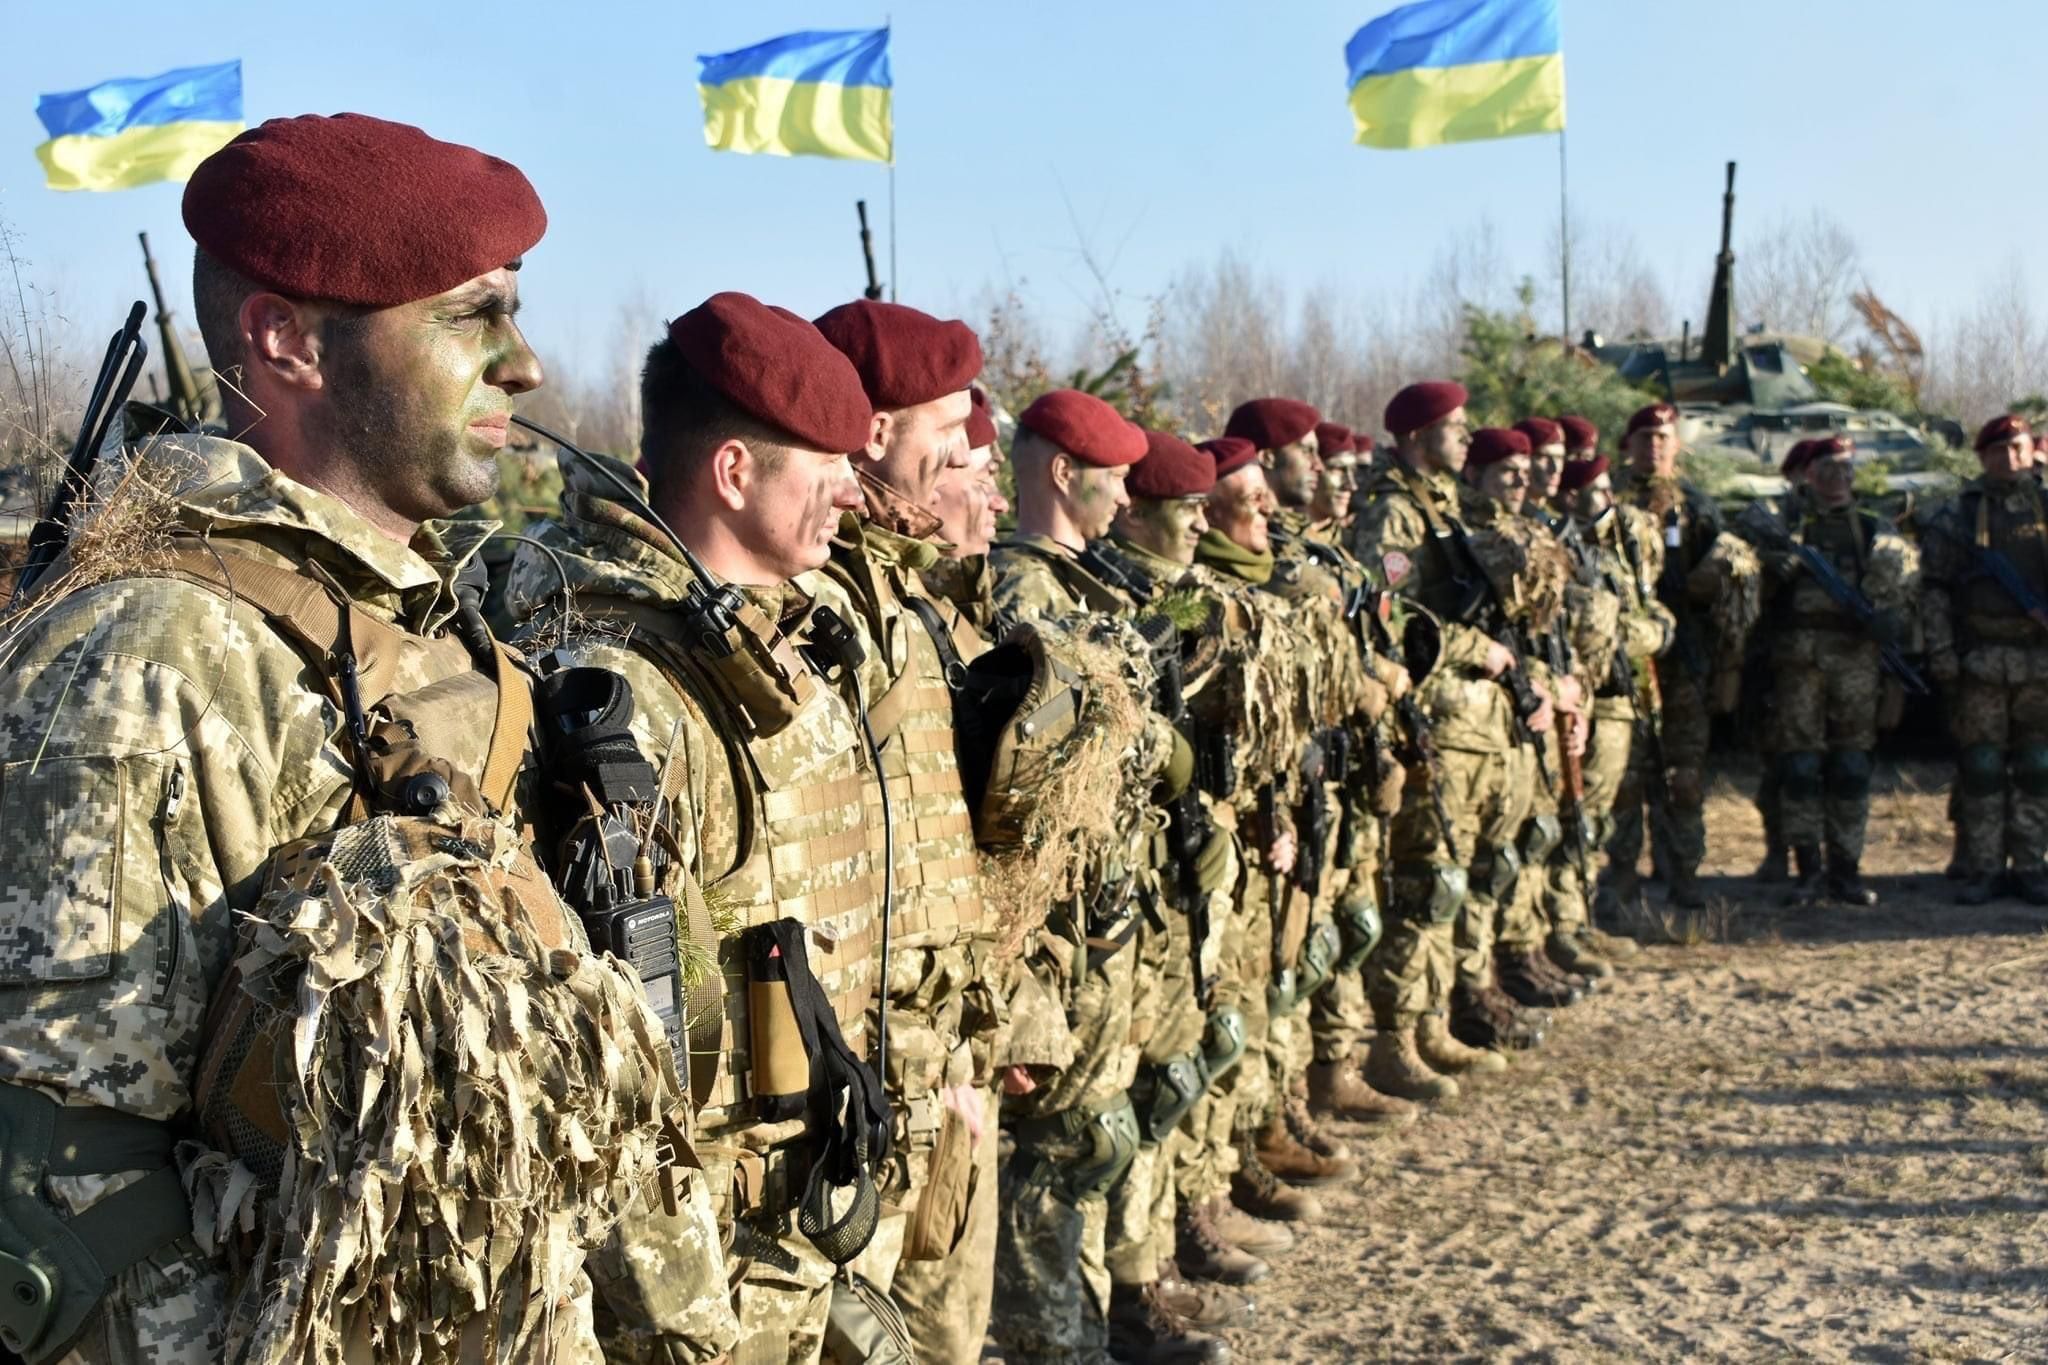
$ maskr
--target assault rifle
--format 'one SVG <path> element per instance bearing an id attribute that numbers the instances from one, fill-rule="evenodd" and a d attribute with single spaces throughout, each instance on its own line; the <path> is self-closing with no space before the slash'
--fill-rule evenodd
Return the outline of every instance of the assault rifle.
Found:
<path id="1" fill-rule="evenodd" d="M 1202 948 L 1210 934 L 1207 893 L 1201 885 L 1200 860 L 1214 832 L 1193 781 L 1167 804 L 1169 844 L 1179 882 L 1180 898 L 1189 925 L 1191 970 L 1199 1004 L 1206 1012 L 1213 996 L 1214 980 L 1202 971 Z M 1189 726 L 1180 668 L 1180 643 L 1178 627 L 1161 614 L 1139 619 L 1137 629 L 1150 647 L 1156 678 L 1156 707 L 1184 739 Z"/>
<path id="2" fill-rule="evenodd" d="M 1444 763 L 1435 743 L 1433 725 L 1417 700 L 1420 682 L 1411 675 L 1414 685 L 1395 702 L 1395 712 L 1405 735 L 1409 765 L 1422 768 L 1429 780 L 1429 794 L 1446 849 L 1454 864 L 1464 862 L 1444 797 Z M 1405 670 L 1409 667 L 1404 641 L 1391 630 L 1387 621 L 1390 592 L 1386 588 L 1371 590 L 1365 616 L 1376 634 L 1379 652 Z"/>
<path id="3" fill-rule="evenodd" d="M 1297 852 L 1290 878 L 1291 883 L 1313 897 L 1318 891 L 1324 873 L 1323 860 L 1330 827 L 1330 814 L 1326 782 L 1330 780 L 1329 760 L 1324 734 L 1310 737 L 1304 744 L 1297 769 L 1302 791 L 1297 824 Z"/>
<path id="4" fill-rule="evenodd" d="M 1865 635 L 1878 645 L 1881 665 L 1910 693 L 1921 696 L 1932 695 L 1927 681 L 1910 664 L 1896 642 L 1886 635 L 1878 607 L 1857 586 L 1847 581 L 1830 561 L 1815 547 L 1782 533 L 1773 539 L 1777 548 L 1791 553 L 1834 603 L 1852 618 Z M 1998 555 L 2008 572 L 2013 571 L 2010 562 Z"/>

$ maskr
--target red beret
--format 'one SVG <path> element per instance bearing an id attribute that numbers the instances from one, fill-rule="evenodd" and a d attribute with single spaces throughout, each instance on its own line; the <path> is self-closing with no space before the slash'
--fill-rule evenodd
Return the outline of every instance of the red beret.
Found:
<path id="1" fill-rule="evenodd" d="M 1018 425 L 1047 440 L 1082 464 L 1105 468 L 1129 466 L 1143 459 L 1147 449 L 1143 431 L 1123 417 L 1114 407 L 1102 399 L 1075 389 L 1058 389 L 1042 394 L 1018 417 Z"/>
<path id="2" fill-rule="evenodd" d="M 1469 395 L 1461 384 L 1445 381 L 1426 381 L 1410 385 L 1398 392 L 1388 404 L 1384 416 L 1384 424 L 1389 432 L 1399 436 L 1421 430 L 1443 419 L 1467 402 Z"/>
<path id="3" fill-rule="evenodd" d="M 1659 402 L 1648 405 L 1636 411 L 1628 420 L 1624 434 L 1624 441 L 1638 431 L 1668 424 L 1677 424 L 1679 413 L 1671 404 Z"/>
<path id="4" fill-rule="evenodd" d="M 1349 427 L 1333 422 L 1319 422 L 1315 428 L 1318 441 L 1319 453 L 1324 456 L 1355 451 L 1355 438 Z"/>
<path id="5" fill-rule="evenodd" d="M 976 450 L 995 445 L 998 439 L 998 431 L 990 413 L 986 392 L 978 387 L 971 390 L 971 406 L 966 428 L 968 450 Z"/>
<path id="6" fill-rule="evenodd" d="M 1557 422 L 1562 429 L 1568 452 L 1573 453 L 1589 452 L 1598 449 L 1599 431 L 1597 426 L 1581 416 L 1568 414 L 1558 417 Z"/>
<path id="7" fill-rule="evenodd" d="M 1483 468 L 1516 456 L 1527 456 L 1532 453 L 1529 437 L 1517 430 L 1497 428 L 1481 428 L 1473 434 L 1467 456 L 1467 467 Z"/>
<path id="8" fill-rule="evenodd" d="M 1533 450 L 1548 445 L 1563 445 L 1566 439 L 1564 428 L 1557 422 L 1541 417 L 1530 417 L 1516 423 L 1514 429 L 1527 437 Z"/>
<path id="9" fill-rule="evenodd" d="M 1354 450 L 1361 455 L 1370 454 L 1376 447 L 1376 443 L 1373 437 L 1363 432 L 1354 431 L 1352 437 Z"/>
<path id="10" fill-rule="evenodd" d="M 1220 480 L 1257 461 L 1259 449 L 1251 440 L 1226 435 L 1199 443 L 1197 448 L 1209 454 L 1214 461 L 1216 478 Z"/>
<path id="11" fill-rule="evenodd" d="M 1812 462 L 1814 455 L 1815 441 L 1811 439 L 1802 439 L 1789 448 L 1780 465 L 1780 475 L 1788 478 Z"/>
<path id="12" fill-rule="evenodd" d="M 1321 414 L 1311 404 L 1290 399 L 1270 397 L 1251 400 L 1239 405 L 1232 413 L 1226 425 L 1225 435 L 1251 440 L 1258 450 L 1275 450 L 1299 440 L 1317 428 Z"/>
<path id="13" fill-rule="evenodd" d="M 1131 496 L 1156 499 L 1174 499 L 1204 497 L 1212 491 L 1217 477 L 1215 462 L 1202 451 L 1170 433 L 1148 430 L 1144 434 L 1147 448 L 1145 456 L 1132 467 L 1125 485 Z"/>
<path id="14" fill-rule="evenodd" d="M 414 126 L 346 113 L 273 119 L 237 136 L 195 167 L 183 195 L 183 220 L 198 246 L 223 265 L 260 285 L 294 297 L 378 308 L 429 298 L 519 260 L 546 230 L 546 214 L 530 182 L 515 166 L 469 147 L 438 141 Z"/>
<path id="15" fill-rule="evenodd" d="M 1589 486 L 1597 479 L 1609 471 L 1609 463 L 1605 457 L 1596 455 L 1589 459 L 1572 459 L 1565 464 L 1560 477 L 1560 491 L 1565 492 L 1581 490 Z"/>
<path id="16" fill-rule="evenodd" d="M 913 407 L 967 389 L 982 367 L 983 355 L 973 329 L 959 320 L 942 320 L 911 307 L 863 298 L 837 307 L 816 319 L 816 326 L 832 344 L 853 361 L 875 410 L 892 410 Z"/>
<path id="17" fill-rule="evenodd" d="M 869 439 L 872 411 L 852 363 L 800 316 L 737 292 L 721 292 L 671 322 L 668 335 L 685 362 L 725 398 L 754 417 L 792 437 L 796 444 L 821 452 L 844 453 L 861 449 Z"/>
<path id="18" fill-rule="evenodd" d="M 2006 414 L 1988 421 L 1979 431 L 1973 448 L 1980 451 L 1989 445 L 2011 441 L 2022 435 L 2031 435 L 2031 429 L 2026 419 L 2015 414 Z"/>

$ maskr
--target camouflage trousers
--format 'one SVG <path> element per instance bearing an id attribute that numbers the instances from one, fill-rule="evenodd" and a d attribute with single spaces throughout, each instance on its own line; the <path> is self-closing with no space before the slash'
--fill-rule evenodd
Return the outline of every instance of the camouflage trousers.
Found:
<path id="1" fill-rule="evenodd" d="M 1247 1046 L 1242 1062 L 1225 1080 L 1234 1099 L 1233 1121 L 1236 1133 L 1257 1132 L 1277 1110 L 1281 1099 L 1274 1087 L 1274 1075 L 1284 1073 L 1291 1034 L 1285 1018 L 1275 1024 L 1269 993 L 1273 960 L 1275 928 L 1270 891 L 1271 878 L 1259 853 L 1247 850 L 1244 855 L 1238 902 L 1241 925 L 1235 957 L 1241 968 L 1237 1003 L 1246 1018 Z"/>
<path id="2" fill-rule="evenodd" d="M 1583 765 L 1585 793 L 1582 803 L 1590 829 L 1589 862 L 1598 874 L 1598 861 L 1612 845 L 1616 822 L 1616 802 L 1625 785 L 1637 744 L 1635 705 L 1628 697 L 1599 697 L 1594 700 L 1591 731 Z"/>
<path id="3" fill-rule="evenodd" d="M 1339 1063 L 1352 1059 L 1370 1028 L 1370 1014 L 1362 971 L 1337 972 L 1310 1000 L 1308 1025 L 1312 1040 L 1312 1060 L 1321 1063 Z M 1324 914 L 1339 913 L 1353 893 L 1370 897 L 1376 905 L 1383 904 L 1378 862 L 1378 821 L 1368 815 L 1359 817 L 1363 827 L 1357 847 L 1348 850 L 1351 866 L 1336 868 L 1333 857 L 1327 879 L 1329 907 Z"/>
<path id="4" fill-rule="evenodd" d="M 587 1269 L 596 1290 L 593 1318 L 604 1361 L 667 1365 L 716 1359 L 732 1349 L 739 1332 L 708 1182 L 701 1174 L 682 1182 L 677 1215 L 667 1215 L 650 1190 L 644 1203 L 635 1206 L 606 1246 L 590 1258 Z"/>
<path id="5" fill-rule="evenodd" d="M 1173 1166 L 1175 1186 L 1184 1202 L 1201 1203 L 1225 1191 L 1241 1160 L 1234 1132 L 1240 1103 L 1263 1104 L 1264 1075 L 1241 1059 L 1239 1064 L 1214 1080 L 1181 1123 L 1188 1140 L 1176 1145 Z M 1240 892 L 1243 858 L 1234 837 L 1221 884 L 1210 902 L 1214 959 L 1204 958 L 1213 983 L 1211 1011 L 1235 1008 L 1246 1016 L 1248 1033 L 1255 1014 L 1249 997 L 1258 996 L 1258 1017 L 1263 1018 L 1265 979 L 1259 970 L 1266 957 L 1248 956 L 1246 945 L 1247 924 Z M 1219 803 L 1215 812 L 1219 826 L 1235 831 L 1234 813 Z M 1255 1044 L 1247 1043 L 1248 1058 Z"/>
<path id="6" fill-rule="evenodd" d="M 1693 877 L 1705 855 L 1704 794 L 1711 719 L 1706 679 L 1696 679 L 1676 666 L 1659 670 L 1663 704 L 1658 720 L 1665 770 L 1661 778 L 1650 770 L 1653 761 L 1651 744 L 1637 745 L 1614 807 L 1614 830 L 1606 850 L 1616 866 L 1634 870 L 1642 858 L 1646 810 L 1659 861 L 1670 877 Z"/>
<path id="7" fill-rule="evenodd" d="M 215 1365 L 225 1354 L 229 1289 L 226 1275 L 188 1239 L 182 1239 L 116 1276 L 102 1305 L 60 1365 Z"/>
<path id="8" fill-rule="evenodd" d="M 1178 1195 L 1174 1174 L 1179 1152 L 1192 1140 L 1187 1132 L 1177 1128 L 1160 1143 L 1143 1145 L 1131 1165 L 1110 1192 L 1108 1200 L 1105 1261 L 1113 1284 L 1142 1285 L 1158 1280 L 1161 1265 L 1174 1257 Z"/>
<path id="9" fill-rule="evenodd" d="M 1860 635 L 1844 631 L 1791 630 L 1779 639 L 1772 653 L 1772 720 L 1767 726 L 1778 753 L 1773 765 L 1778 777 L 1775 794 L 1779 829 L 1786 847 L 1829 848 L 1853 859 L 1862 857 L 1868 815 L 1872 752 L 1875 748 L 1883 679 L 1877 644 Z"/>
<path id="10" fill-rule="evenodd" d="M 1496 775 L 1486 779 L 1473 792 L 1480 806 L 1475 849 L 1468 867 L 1468 892 L 1455 920 L 1456 981 L 1476 990 L 1494 983 L 1493 954 L 1504 921 L 1513 906 L 1521 878 L 1519 838 L 1529 815 L 1538 781 L 1534 747 L 1522 743 L 1495 757 L 1502 764 Z"/>
<path id="11" fill-rule="evenodd" d="M 1518 832 L 1516 855 L 1520 862 L 1511 887 L 1500 901 L 1495 940 L 1498 946 L 1514 952 L 1542 952 L 1551 924 L 1551 916 L 1560 892 L 1558 860 L 1564 850 L 1558 790 L 1551 784 L 1560 781 L 1562 749 L 1556 729 L 1539 736 L 1550 781 L 1544 781 L 1535 759 L 1536 748 L 1526 745 L 1517 748 L 1514 785 L 1527 793 L 1523 822 Z"/>
<path id="12" fill-rule="evenodd" d="M 999 1178 L 998 1099 L 991 1091 L 982 1094 L 985 1129 L 970 1149 L 971 1171 L 965 1224 L 953 1249 L 942 1260 L 900 1260 L 888 1287 L 904 1315 L 919 1361 L 975 1360 L 987 1332 L 993 1299 L 997 1233 L 996 1203 Z"/>
<path id="13" fill-rule="evenodd" d="M 1993 875 L 2010 866 L 2026 872 L 2040 871 L 2048 851 L 2048 647 L 1983 644 L 1963 655 L 1950 724 L 1959 748 L 1955 803 L 1959 838 L 1966 866 L 1973 876 Z"/>
<path id="14" fill-rule="evenodd" d="M 1465 916 L 1457 885 L 1470 879 L 1466 866 L 1452 860 L 1451 843 L 1469 864 L 1480 847 L 1482 829 L 1493 836 L 1494 847 L 1510 838 L 1517 822 L 1504 821 L 1511 764 L 1509 752 L 1442 751 L 1441 796 L 1449 827 L 1436 814 L 1431 775 L 1422 768 L 1410 769 L 1399 812 L 1390 825 L 1385 936 L 1364 967 L 1366 993 L 1377 1029 L 1411 1030 L 1425 1014 L 1446 1011 L 1458 964 L 1457 926 Z"/>

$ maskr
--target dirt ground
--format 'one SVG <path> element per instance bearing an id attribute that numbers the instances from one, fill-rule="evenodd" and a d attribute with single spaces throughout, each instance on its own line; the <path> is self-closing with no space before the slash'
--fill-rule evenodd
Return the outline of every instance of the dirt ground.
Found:
<path id="1" fill-rule="evenodd" d="M 1866 864 L 1884 901 L 1874 910 L 1784 910 L 1775 892 L 1744 880 L 1759 855 L 1760 829 L 1742 780 L 1721 779 L 1710 805 L 1712 902 L 1688 946 L 1652 948 L 1591 1000 L 1556 1015 L 1547 1045 L 1396 1135 L 1358 1141 L 1366 1174 L 1357 1185 L 1321 1192 L 1330 1216 L 1258 1287 L 1254 1327 L 1230 1334 L 1238 1361 L 2048 1361 L 2048 914 L 2013 902 L 1967 911 L 1949 903 L 1945 766 L 1914 766 L 1882 774 Z"/>

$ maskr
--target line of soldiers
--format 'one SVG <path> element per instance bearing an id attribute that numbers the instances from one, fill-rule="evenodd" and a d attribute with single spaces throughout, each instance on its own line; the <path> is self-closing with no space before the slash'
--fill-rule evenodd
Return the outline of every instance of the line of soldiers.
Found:
<path id="1" fill-rule="evenodd" d="M 1286 397 L 1249 400 L 1210 441 L 1136 427 L 1094 395 L 1055 389 L 1024 408 L 1005 454 L 969 326 L 867 299 L 810 319 L 727 292 L 678 315 L 646 353 L 639 465 L 562 445 L 560 514 L 512 541 L 455 515 L 492 494 L 514 400 L 543 381 L 516 321 L 520 266 L 547 219 L 516 167 L 403 125 L 345 115 L 271 120 L 202 163 L 186 190 L 197 317 L 226 398 L 225 433 L 159 433 L 107 456 L 54 567 L 6 617 L 0 651 L 0 1344 L 29 1361 L 544 1360 L 973 1361 L 991 1336 L 1007 1361 L 1221 1361 L 1255 1284 L 1358 1164 L 1330 1118 L 1392 1128 L 1508 1063 L 1637 949 L 1594 925 L 1596 901 L 1632 912 L 1646 839 L 1677 905 L 1697 905 L 1706 732 L 1758 555 L 1680 475 L 1677 412 L 1655 403 L 1630 419 L 1616 470 L 1576 416 L 1470 432 L 1458 384 L 1412 384 L 1385 409 L 1388 450 Z M 1804 693 L 1781 670 L 1776 803 L 1805 887 L 1857 900 L 1868 730 L 1837 722 L 1887 644 L 1837 629 L 1793 562 L 1814 545 L 1887 605 L 1916 578 L 1888 532 L 1833 539 L 1843 483 L 1835 450 L 1809 453 L 1806 519 L 1766 547 Z M 2014 865 L 2039 867 L 2047 790 L 2017 689 L 1965 750 L 1965 815 L 2011 789 Z M 2035 665 L 2031 638 L 1985 653 L 1987 597 L 1964 575 L 1967 630 L 1936 669 L 1988 697 Z M 2027 534 L 2000 484 L 1964 497 L 1980 538 Z M 2005 866 L 1972 834 L 1972 888 Z"/>

